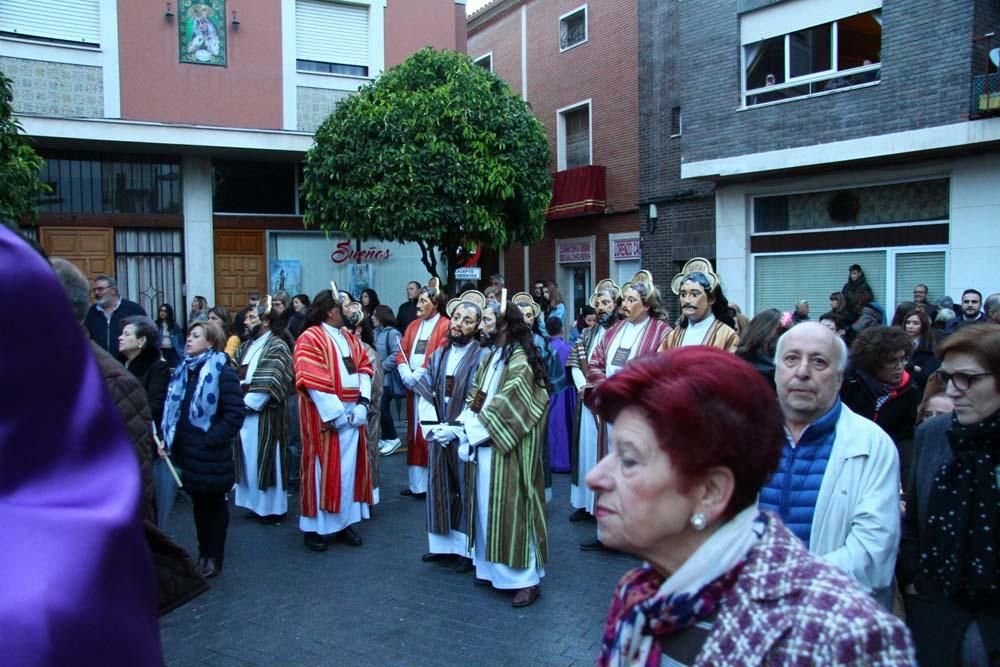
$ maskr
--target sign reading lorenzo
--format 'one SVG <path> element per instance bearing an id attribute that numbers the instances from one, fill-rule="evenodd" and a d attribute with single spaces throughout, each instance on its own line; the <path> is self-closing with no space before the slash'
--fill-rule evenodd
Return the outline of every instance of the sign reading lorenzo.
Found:
<path id="1" fill-rule="evenodd" d="M 355 250 L 351 248 L 352 241 L 348 240 L 344 240 L 336 244 L 335 250 L 331 254 L 331 262 L 338 264 L 352 260 L 356 260 L 362 262 L 368 262 L 378 260 L 387 260 L 392 256 L 392 252 L 389 248 L 381 249 L 374 247 L 362 250 Z"/>
<path id="2" fill-rule="evenodd" d="M 623 239 L 615 240 L 613 244 L 613 260 L 641 259 L 641 244 L 639 238 Z"/>

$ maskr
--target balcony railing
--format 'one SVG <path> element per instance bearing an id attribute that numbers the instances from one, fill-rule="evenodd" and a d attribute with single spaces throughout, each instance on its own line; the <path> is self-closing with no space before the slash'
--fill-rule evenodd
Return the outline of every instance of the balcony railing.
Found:
<path id="1" fill-rule="evenodd" d="M 554 174 L 552 198 L 545 217 L 550 220 L 574 217 L 591 214 L 603 214 L 606 206 L 606 170 L 604 166 L 590 165 L 561 171 Z"/>
<path id="2" fill-rule="evenodd" d="M 976 67 L 971 86 L 971 111 L 970 115 L 974 118 L 1000 114 L 1000 47 L 993 47 L 998 42 L 995 38 L 995 32 L 990 32 L 981 37 L 974 40 L 977 46 L 981 44 L 985 46 L 985 57 L 982 61 L 975 63 Z"/>

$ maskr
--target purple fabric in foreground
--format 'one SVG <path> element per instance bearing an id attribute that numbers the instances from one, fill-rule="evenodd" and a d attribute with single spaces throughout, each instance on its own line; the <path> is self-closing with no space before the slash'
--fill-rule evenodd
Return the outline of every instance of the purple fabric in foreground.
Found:
<path id="1" fill-rule="evenodd" d="M 104 385 L 81 325 L 75 320 L 61 284 L 47 263 L 15 234 L 0 223 L 0 296 L 4 305 L 0 333 L 0 375 L 7 383 L 0 405 L 0 536 L 0 662 L 12 665 L 162 665 L 157 618 L 155 580 L 139 514 L 140 483 L 138 465 L 123 424 Z M 30 319 L 15 319 L 14 313 L 31 313 Z"/>
<path id="2" fill-rule="evenodd" d="M 551 465 L 551 471 L 559 473 L 565 473 L 570 472 L 570 458 L 569 441 L 572 433 L 574 416 L 577 398 L 577 392 L 572 382 L 568 382 L 567 388 L 551 397 L 549 401 L 548 424 L 548 442 Z M 561 365 L 564 369 L 571 350 L 571 346 L 565 342 L 561 336 L 555 336 L 549 340 Z"/>

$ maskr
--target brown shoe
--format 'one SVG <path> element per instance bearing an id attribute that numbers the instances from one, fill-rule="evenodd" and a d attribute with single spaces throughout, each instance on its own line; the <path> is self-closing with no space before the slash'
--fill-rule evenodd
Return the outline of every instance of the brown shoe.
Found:
<path id="1" fill-rule="evenodd" d="M 518 608 L 522 607 L 526 607 L 534 603 L 540 595 L 540 584 L 526 588 L 518 589 L 512 600 L 512 607 Z"/>

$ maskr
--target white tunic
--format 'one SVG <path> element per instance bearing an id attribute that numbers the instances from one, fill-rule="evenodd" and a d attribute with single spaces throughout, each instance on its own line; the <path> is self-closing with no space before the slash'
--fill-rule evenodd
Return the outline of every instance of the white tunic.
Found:
<path id="1" fill-rule="evenodd" d="M 580 400 L 578 407 L 580 414 L 578 457 L 579 478 L 582 480 L 588 472 L 597 465 L 597 456 L 598 432 L 596 418 L 592 411 Z M 584 484 L 578 485 L 571 482 L 571 505 L 575 508 L 585 508 L 591 515 L 595 513 L 596 494 Z M 590 362 L 600 341 L 607 332 L 602 329 L 594 336 L 587 354 L 587 362 Z"/>
<path id="2" fill-rule="evenodd" d="M 360 428 L 349 426 L 338 431 L 340 454 L 340 513 L 331 513 L 318 508 L 316 517 L 300 516 L 299 529 L 305 532 L 315 532 L 321 535 L 332 534 L 370 517 L 370 512 L 367 503 L 354 500 L 354 488 Z M 349 374 L 342 358 L 350 353 L 349 345 L 340 330 L 323 323 L 323 328 L 338 349 L 337 359 L 342 387 L 346 389 L 358 388 L 363 396 L 370 397 L 371 384 L 368 375 Z M 355 406 L 355 402 L 342 402 L 337 395 L 310 389 L 309 393 L 323 421 L 333 421 L 345 414 L 349 414 Z M 314 458 L 316 495 L 317 499 L 322 497 L 320 485 L 322 472 L 319 456 Z"/>
<path id="3" fill-rule="evenodd" d="M 412 371 L 422 367 L 427 353 L 416 353 L 420 341 L 425 341 L 425 351 L 431 336 L 440 318 L 440 314 L 436 313 L 430 318 L 421 321 L 413 343 L 408 353 L 408 365 Z M 423 466 L 410 466 L 408 468 L 408 487 L 414 493 L 426 493 L 428 484 L 428 469 Z M 419 416 L 417 410 L 418 406 L 415 402 L 414 407 L 415 420 L 413 424 L 408 424 L 408 428 L 415 438 L 419 426 Z M 417 398 L 415 393 L 413 399 Z"/>
<path id="4" fill-rule="evenodd" d="M 245 417 L 240 432 L 240 440 L 242 449 L 244 466 L 242 473 L 242 481 L 235 486 L 235 502 L 237 506 L 249 509 L 259 516 L 281 515 L 287 513 L 287 496 L 282 483 L 281 456 L 276 454 L 275 459 L 275 486 L 263 491 L 257 487 L 259 442 L 259 412 L 266 406 L 271 396 L 265 392 L 251 392 L 244 395 L 244 404 L 254 412 Z M 246 366 L 246 372 L 241 384 L 247 385 L 251 382 L 266 344 L 272 335 L 269 331 L 250 343 L 241 365 Z M 282 443 L 276 443 L 279 448 Z"/>
<path id="5" fill-rule="evenodd" d="M 702 345 L 704 341 L 709 329 L 716 320 L 713 314 L 709 313 L 704 319 L 697 323 L 692 323 L 688 320 L 688 325 L 684 330 L 683 338 L 681 343 L 681 347 Z"/>

